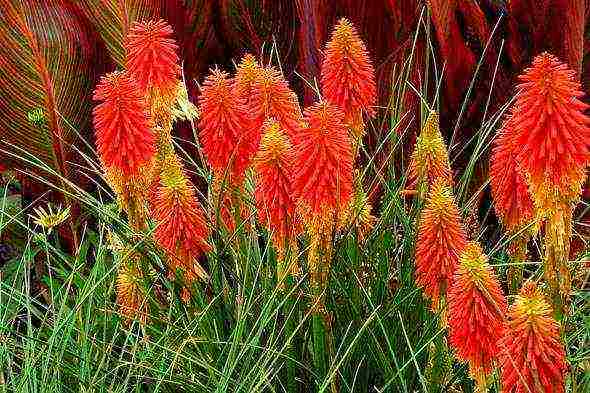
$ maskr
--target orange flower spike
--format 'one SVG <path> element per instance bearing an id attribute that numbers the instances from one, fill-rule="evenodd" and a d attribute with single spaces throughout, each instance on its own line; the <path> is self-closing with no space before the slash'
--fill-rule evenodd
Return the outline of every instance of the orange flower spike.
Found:
<path id="1" fill-rule="evenodd" d="M 409 185 L 415 187 L 420 185 L 420 182 L 425 181 L 428 186 L 432 185 L 436 178 L 442 178 L 446 180 L 449 185 L 453 185 L 453 178 L 447 148 L 440 130 L 439 121 L 439 116 L 435 111 L 431 111 L 422 129 L 411 157 L 408 180 Z"/>
<path id="2" fill-rule="evenodd" d="M 200 131 L 199 135 L 203 146 L 204 152 L 210 166 L 218 176 L 223 177 L 226 171 L 235 176 L 235 180 L 238 181 L 243 178 L 245 170 L 248 166 L 256 150 L 257 144 L 251 134 L 251 121 L 249 117 L 245 101 L 238 96 L 233 88 L 233 82 L 227 73 L 214 69 L 204 82 L 199 100 L 201 118 L 199 123 Z"/>
<path id="3" fill-rule="evenodd" d="M 353 160 L 351 143 L 345 126 L 343 122 L 343 114 L 339 108 L 327 102 L 320 102 L 307 109 L 304 114 L 308 127 L 301 130 L 296 140 L 295 145 L 296 154 L 295 165 L 298 169 L 295 174 L 293 185 L 295 196 L 311 209 L 310 213 L 316 215 L 320 214 L 327 208 L 333 211 L 345 208 L 351 200 L 353 181 Z"/>
<path id="4" fill-rule="evenodd" d="M 149 311 L 148 306 L 148 301 L 143 291 L 141 283 L 143 278 L 140 270 L 134 264 L 137 258 L 132 258 L 131 261 L 122 261 L 117 273 L 116 282 L 116 292 L 117 296 L 116 301 L 120 312 L 125 319 L 124 322 L 128 327 L 132 320 L 138 320 L 141 324 L 146 325 Z"/>
<path id="5" fill-rule="evenodd" d="M 203 210 L 196 198 L 195 192 L 183 173 L 181 165 L 175 156 L 168 156 L 164 161 L 158 189 L 153 204 L 153 216 L 158 225 L 154 233 L 154 237 L 157 243 L 168 253 L 172 260 L 172 265 L 179 263 L 187 275 L 200 275 L 202 270 L 196 263 L 195 259 L 210 249 L 207 240 L 209 232 Z"/>
<path id="6" fill-rule="evenodd" d="M 480 383 L 492 371 L 493 361 L 497 358 L 499 351 L 498 343 L 504 333 L 507 303 L 499 283 L 480 246 L 475 242 L 469 242 L 460 257 L 459 264 L 455 273 L 453 282 L 448 293 L 449 317 L 449 328 L 450 344 L 455 350 L 458 358 L 469 363 L 471 375 Z"/>
<path id="7" fill-rule="evenodd" d="M 508 327 L 500 345 L 502 349 L 501 357 L 503 393 L 564 393 L 564 375 L 567 369 L 564 347 L 561 342 L 559 332 L 559 325 L 552 316 L 553 311 L 549 302 L 533 281 L 524 284 L 514 304 L 510 307 Z"/>
<path id="8" fill-rule="evenodd" d="M 143 22 L 134 22 L 129 31 L 124 44 L 126 52 L 126 67 L 133 75 L 139 83 L 144 94 L 150 88 L 156 88 L 162 92 L 168 92 L 176 90 L 180 73 L 178 50 L 178 46 L 172 36 L 173 32 L 172 27 L 162 20 L 152 20 Z"/>
<path id="9" fill-rule="evenodd" d="M 260 148 L 255 160 L 256 180 L 255 194 L 260 222 L 265 223 L 274 234 L 276 239 L 282 243 L 286 239 L 292 237 L 297 230 L 295 211 L 296 206 L 292 190 L 292 179 L 294 158 L 294 153 L 288 138 L 281 130 L 278 123 L 273 119 L 265 122 Z"/>
<path id="10" fill-rule="evenodd" d="M 575 81 L 575 72 L 550 54 L 544 53 L 535 58 L 532 65 L 520 77 L 521 83 L 518 87 L 519 93 L 512 111 L 511 128 L 507 131 L 514 134 L 517 146 L 521 147 L 517 158 L 528 177 L 535 203 L 541 209 L 551 208 L 557 202 L 570 202 L 577 199 L 581 191 L 581 186 L 586 176 L 585 169 L 590 161 L 590 118 L 583 113 L 590 107 L 579 99 L 583 96 L 580 83 Z"/>
<path id="11" fill-rule="evenodd" d="M 342 17 L 337 24 L 326 47 L 325 54 L 321 69 L 321 79 L 322 93 L 327 100 L 339 106 L 344 112 L 346 125 L 358 127 L 359 117 L 362 123 L 362 109 L 370 115 L 374 115 L 377 98 L 374 66 L 371 63 L 366 47 L 351 22 Z"/>
<path id="12" fill-rule="evenodd" d="M 101 159 L 107 168 L 115 168 L 121 171 L 126 176 L 137 174 L 140 167 L 150 161 L 155 152 L 155 138 L 150 128 L 150 123 L 146 115 L 146 107 L 145 102 L 139 91 L 138 86 L 134 79 L 125 72 L 114 72 L 102 77 L 94 93 L 93 99 L 100 102 L 93 110 L 93 115 L 97 149 Z"/>
<path id="13" fill-rule="evenodd" d="M 246 100 L 250 99 L 254 84 L 257 78 L 259 78 L 263 70 L 258 63 L 255 57 L 251 54 L 245 54 L 243 57 L 237 67 L 235 78 L 235 89 L 240 97 Z"/>
<path id="14" fill-rule="evenodd" d="M 490 181 L 495 210 L 505 227 L 512 232 L 516 232 L 525 225 L 533 220 L 533 202 L 529 193 L 525 177 L 521 172 L 519 163 L 516 157 L 517 146 L 515 138 L 510 132 L 512 119 L 510 118 L 505 121 L 504 125 L 495 142 L 490 160 Z"/>
<path id="15" fill-rule="evenodd" d="M 297 96 L 291 89 L 279 70 L 271 67 L 262 70 L 258 78 L 257 77 L 252 86 L 252 94 L 249 102 L 249 106 L 254 116 L 254 129 L 258 134 L 257 142 L 260 138 L 261 128 L 267 118 L 273 117 L 279 122 L 281 129 L 285 131 L 289 137 L 291 141 L 294 141 L 303 125 L 303 117 Z"/>
<path id="16" fill-rule="evenodd" d="M 458 210 L 454 201 L 451 188 L 447 185 L 444 179 L 439 179 L 433 186 L 421 215 L 416 246 L 416 284 L 423 289 L 427 297 L 431 299 L 434 311 L 438 309 L 441 295 L 445 294 L 451 283 L 456 269 L 459 257 L 467 242 L 465 233 L 462 227 Z"/>

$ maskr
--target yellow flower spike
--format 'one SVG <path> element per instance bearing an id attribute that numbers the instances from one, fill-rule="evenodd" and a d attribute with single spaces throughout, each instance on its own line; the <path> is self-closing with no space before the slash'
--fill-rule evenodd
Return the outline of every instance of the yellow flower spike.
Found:
<path id="1" fill-rule="evenodd" d="M 124 322 L 128 327 L 133 320 L 139 321 L 144 326 L 147 322 L 149 313 L 147 300 L 142 286 L 143 276 L 137 265 L 138 256 L 130 256 L 127 261 L 122 261 L 117 272 L 116 285 L 117 296 L 116 301 L 119 308 L 119 311 L 124 318 Z M 122 251 L 123 257 L 126 251 Z"/>
<path id="2" fill-rule="evenodd" d="M 116 302 L 120 313 L 124 320 L 125 325 L 129 326 L 133 320 L 138 320 L 143 326 L 148 322 L 149 309 L 143 284 L 144 277 L 139 265 L 142 255 L 131 248 L 125 246 L 122 241 L 116 234 L 109 232 L 107 235 L 109 242 L 109 247 L 113 253 L 116 261 L 118 265 L 116 281 Z"/>
<path id="3" fill-rule="evenodd" d="M 411 156 L 411 160 L 409 170 L 408 183 L 418 190 L 419 195 L 424 195 L 437 178 L 441 177 L 447 180 L 447 184 L 452 185 L 453 181 L 450 163 L 447 148 L 440 130 L 438 113 L 432 110 L 428 116 L 427 120 L 416 142 L 415 148 Z"/>

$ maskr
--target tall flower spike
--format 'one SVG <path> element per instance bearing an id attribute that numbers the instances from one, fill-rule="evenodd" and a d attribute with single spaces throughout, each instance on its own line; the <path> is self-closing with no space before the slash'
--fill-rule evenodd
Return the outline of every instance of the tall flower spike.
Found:
<path id="1" fill-rule="evenodd" d="M 511 111 L 512 119 L 510 132 L 513 134 L 519 149 L 517 157 L 526 175 L 538 219 L 546 219 L 545 254 L 545 275 L 551 287 L 552 295 L 556 303 L 556 312 L 562 313 L 562 305 L 567 306 L 570 290 L 570 274 L 568 262 L 572 215 L 572 210 L 580 195 L 583 182 L 586 177 L 586 168 L 590 162 L 590 119 L 584 112 L 590 107 L 579 99 L 583 96 L 580 83 L 575 81 L 575 72 L 550 54 L 544 53 L 535 58 L 532 65 L 520 77 L 521 83 L 518 87 L 518 96 Z"/>
<path id="2" fill-rule="evenodd" d="M 125 175 L 133 175 L 138 173 L 138 169 L 152 158 L 155 152 L 155 142 L 146 113 L 146 106 L 143 98 L 134 79 L 125 72 L 114 72 L 102 77 L 94 93 L 93 99 L 100 102 L 93 110 L 94 125 L 98 152 L 102 161 L 107 168 L 115 168 L 119 170 Z"/>
<path id="3" fill-rule="evenodd" d="M 292 245 L 292 241 L 299 229 L 299 223 L 295 214 L 296 206 L 292 188 L 292 181 L 294 157 L 294 153 L 288 138 L 281 130 L 279 124 L 272 118 L 265 123 L 260 148 L 255 160 L 256 182 L 255 195 L 260 223 L 264 223 L 273 235 L 273 242 L 278 253 L 279 259 L 284 258 L 288 247 Z M 288 261 L 279 260 L 281 265 Z M 296 252 L 292 248 L 291 253 Z"/>
<path id="4" fill-rule="evenodd" d="M 149 310 L 149 305 L 146 296 L 145 290 L 142 284 L 143 274 L 140 268 L 141 255 L 131 248 L 125 246 L 119 238 L 113 233 L 109 231 L 108 236 L 109 244 L 118 265 L 116 281 L 116 292 L 117 296 L 116 301 L 119 311 L 124 318 L 124 324 L 129 325 L 132 320 L 137 320 L 143 324 L 147 322 Z"/>
<path id="5" fill-rule="evenodd" d="M 455 350 L 458 358 L 469 363 L 471 375 L 477 381 L 479 386 L 485 383 L 486 376 L 490 373 L 499 351 L 498 343 L 504 333 L 505 327 L 506 300 L 498 281 L 481 248 L 476 242 L 470 242 L 466 246 L 460 258 L 453 282 L 448 293 L 449 315 L 449 332 L 451 345 Z"/>
<path id="6" fill-rule="evenodd" d="M 294 177 L 293 187 L 295 195 L 310 209 L 309 214 L 318 215 L 327 210 L 337 213 L 344 209 L 351 200 L 352 194 L 353 171 L 352 166 L 353 159 L 350 140 L 346 129 L 343 123 L 343 114 L 339 108 L 327 102 L 320 102 L 305 110 L 305 117 L 308 127 L 301 130 L 296 140 L 296 151 L 295 166 L 297 170 Z"/>
<path id="7" fill-rule="evenodd" d="M 339 106 L 345 114 L 345 122 L 351 129 L 357 138 L 362 136 L 363 131 L 362 110 L 366 111 L 370 115 L 375 114 L 376 96 L 375 72 L 364 43 L 359 37 L 357 32 L 351 22 L 342 17 L 338 22 L 326 47 L 324 60 L 321 69 L 321 78 L 322 92 L 325 99 Z"/>
<path id="8" fill-rule="evenodd" d="M 584 95 L 581 89 L 580 83 L 575 81 L 575 72 L 550 54 L 544 53 L 535 58 L 532 65 L 520 77 L 521 83 L 518 87 L 518 95 L 512 110 L 511 128 L 506 130 L 514 135 L 516 145 L 520 147 L 517 158 L 527 176 L 536 207 L 542 210 L 553 210 L 556 204 L 563 202 L 571 203 L 579 198 L 582 184 L 586 176 L 585 169 L 590 161 L 590 119 L 584 112 L 590 107 L 579 99 Z"/>
<path id="9" fill-rule="evenodd" d="M 445 295 L 452 281 L 457 265 L 458 260 L 467 242 L 465 233 L 460 221 L 459 213 L 453 198 L 452 191 L 444 179 L 438 179 L 432 187 L 427 201 L 421 215 L 416 246 L 416 284 L 423 289 L 426 296 L 431 299 L 433 309 L 438 310 L 441 297 Z"/>
<path id="10" fill-rule="evenodd" d="M 117 298 L 116 301 L 120 312 L 125 319 L 125 322 L 128 326 L 132 320 L 137 320 L 144 325 L 147 323 L 149 309 L 148 308 L 148 302 L 141 284 L 142 280 L 142 275 L 140 269 L 135 265 L 136 261 L 132 259 L 127 261 L 122 261 L 117 272 L 116 285 Z"/>
<path id="11" fill-rule="evenodd" d="M 151 20 L 143 22 L 134 22 L 129 31 L 124 44 L 126 52 L 126 67 L 133 75 L 139 83 L 144 94 L 149 88 L 156 88 L 161 92 L 176 91 L 180 70 L 178 53 L 178 46 L 172 36 L 173 32 L 172 27 L 162 20 Z"/>
<path id="12" fill-rule="evenodd" d="M 209 164 L 218 177 L 224 178 L 227 170 L 232 177 L 232 181 L 239 182 L 243 179 L 244 173 L 256 151 L 258 142 L 252 134 L 251 123 L 245 101 L 238 96 L 233 88 L 233 82 L 227 73 L 214 69 L 204 82 L 199 100 L 200 111 L 202 115 L 199 124 L 201 130 L 199 134 L 203 146 L 204 152 Z"/>
<path id="13" fill-rule="evenodd" d="M 421 132 L 416 142 L 416 145 L 411 157 L 408 179 L 409 184 L 414 187 L 420 187 L 424 184 L 430 187 L 437 178 L 444 178 L 450 186 L 454 183 L 447 149 L 440 130 L 439 121 L 439 116 L 435 111 L 431 111 Z"/>
<path id="14" fill-rule="evenodd" d="M 281 72 L 273 67 L 268 67 L 263 70 L 255 80 L 252 86 L 252 93 L 249 106 L 254 116 L 254 129 L 260 134 L 262 126 L 267 118 L 273 117 L 279 122 L 281 129 L 285 131 L 289 137 L 291 141 L 294 141 L 303 125 L 303 118 L 297 97 L 281 74 Z"/>
<path id="15" fill-rule="evenodd" d="M 164 160 L 160 179 L 160 184 L 153 203 L 153 216 L 157 224 L 154 234 L 155 241 L 168 253 L 170 268 L 174 273 L 179 268 L 188 282 L 192 282 L 195 278 L 207 276 L 197 261 L 198 257 L 210 249 L 206 239 L 209 233 L 204 213 L 196 197 L 195 192 L 183 172 L 182 165 L 174 155 L 170 155 Z"/>
<path id="16" fill-rule="evenodd" d="M 495 210 L 497 214 L 508 231 L 515 232 L 533 220 L 533 203 L 531 199 L 525 177 L 521 170 L 516 156 L 517 146 L 514 135 L 510 133 L 512 118 L 507 118 L 495 142 L 490 160 L 490 181 Z"/>
<path id="17" fill-rule="evenodd" d="M 553 311 L 549 303 L 534 282 L 530 281 L 524 284 L 514 304 L 510 307 L 508 327 L 500 344 L 501 350 L 501 362 L 503 393 L 564 393 L 564 377 L 567 367 L 565 361 L 565 352 L 559 336 L 559 327 L 552 315 Z"/>
<path id="18" fill-rule="evenodd" d="M 265 123 L 260 148 L 255 160 L 256 180 L 256 187 L 255 194 L 260 221 L 265 223 L 276 234 L 278 239 L 284 239 L 293 235 L 296 228 L 295 201 L 292 189 L 292 180 L 294 157 L 294 153 L 287 136 L 283 133 L 275 120 L 271 119 Z"/>

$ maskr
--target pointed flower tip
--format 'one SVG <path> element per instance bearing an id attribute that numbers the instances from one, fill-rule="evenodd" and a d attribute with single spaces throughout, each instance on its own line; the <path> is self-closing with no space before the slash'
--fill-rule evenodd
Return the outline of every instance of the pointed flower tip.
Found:
<path id="1" fill-rule="evenodd" d="M 244 55 L 237 67 L 235 79 L 235 88 L 237 89 L 238 95 L 245 99 L 249 99 L 252 92 L 253 85 L 256 79 L 260 77 L 263 71 L 254 55 L 247 53 L 249 54 Z"/>
<path id="2" fill-rule="evenodd" d="M 106 167 L 112 167 L 118 169 L 125 175 L 137 174 L 139 168 L 150 160 L 155 152 L 155 139 L 150 127 L 150 123 L 146 115 L 146 105 L 143 97 L 140 92 L 136 81 L 126 72 L 117 71 L 102 77 L 92 97 L 98 102 L 93 111 L 93 117 L 96 139 L 97 149 L 101 159 Z"/>
<path id="3" fill-rule="evenodd" d="M 549 302 L 534 282 L 530 281 L 524 284 L 508 314 L 508 326 L 504 337 L 501 343 L 501 366 L 503 391 L 507 393 L 530 392 L 540 391 L 564 393 L 564 375 L 567 369 L 564 348 L 560 338 L 560 330 L 558 324 L 553 317 L 553 311 Z"/>
<path id="4" fill-rule="evenodd" d="M 360 39 L 354 26 L 347 19 L 341 18 L 332 32 L 331 38 L 326 47 L 324 60 L 321 69 L 321 77 L 322 93 L 327 100 L 339 106 L 344 112 L 346 120 L 358 119 L 363 110 L 370 115 L 374 115 L 377 98 L 375 75 L 375 71 L 370 59 L 364 42 Z"/>
<path id="5" fill-rule="evenodd" d="M 173 38 L 173 31 L 170 25 L 161 19 L 133 23 L 125 40 L 124 46 L 126 51 L 126 67 L 138 81 L 144 93 L 148 88 L 156 88 L 162 91 L 167 92 L 175 88 L 180 71 L 178 53 L 178 46 Z"/>
<path id="6" fill-rule="evenodd" d="M 435 180 L 441 178 L 449 185 L 453 185 L 453 177 L 447 148 L 440 129 L 438 112 L 431 111 L 417 139 L 415 147 L 411 157 L 408 179 L 410 184 L 415 187 L 419 186 L 420 182 L 425 181 L 428 186 L 432 185 Z"/>

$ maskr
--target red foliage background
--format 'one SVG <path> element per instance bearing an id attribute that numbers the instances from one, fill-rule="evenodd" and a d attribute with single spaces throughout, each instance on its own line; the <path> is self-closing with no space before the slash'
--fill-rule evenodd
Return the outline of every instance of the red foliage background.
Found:
<path id="1" fill-rule="evenodd" d="M 416 49 L 411 70 L 411 78 L 417 87 L 424 76 L 424 55 L 428 48 L 425 30 L 429 29 L 438 72 L 444 67 L 444 81 L 442 87 L 441 127 L 447 139 L 452 132 L 479 59 L 485 53 L 473 90 L 460 122 L 450 156 L 458 155 L 462 142 L 480 126 L 499 52 L 502 48 L 488 113 L 492 113 L 507 101 L 513 92 L 515 78 L 530 62 L 533 56 L 545 50 L 553 53 L 576 70 L 586 90 L 590 87 L 590 45 L 585 35 L 590 5 L 588 0 L 484 0 L 472 1 L 450 0 L 118 0 L 6 0 L 1 6 L 0 39 L 5 50 L 0 51 L 0 138 L 11 141 L 10 126 L 14 120 L 14 98 L 6 94 L 16 82 L 12 75 L 17 69 L 6 60 L 19 45 L 9 43 L 17 28 L 11 25 L 17 14 L 28 28 L 27 38 L 52 51 L 64 50 L 77 60 L 77 67 L 67 70 L 88 81 L 88 91 L 78 91 L 65 95 L 73 102 L 88 102 L 88 107 L 77 111 L 77 120 L 72 122 L 91 140 L 89 95 L 99 76 L 122 62 L 122 40 L 133 20 L 162 17 L 172 25 L 181 49 L 184 71 L 193 101 L 198 91 L 195 81 L 202 82 L 209 67 L 216 64 L 233 71 L 233 62 L 246 52 L 270 54 L 271 46 L 276 42 L 285 75 L 306 106 L 314 102 L 313 92 L 296 73 L 309 80 L 319 76 L 323 47 L 334 24 L 341 17 L 347 17 L 354 23 L 366 44 L 377 71 L 380 105 L 386 105 L 391 91 L 391 72 L 404 64 L 414 43 L 417 26 L 423 27 L 415 42 Z M 410 109 L 417 107 L 418 97 L 410 90 L 406 95 L 406 105 L 412 115 L 411 133 L 416 132 L 419 113 Z M 186 124 L 180 124 L 175 131 L 179 136 L 192 139 L 192 132 Z M 72 159 L 73 153 L 66 143 L 66 157 L 58 157 L 59 164 Z M 49 71 L 49 78 L 43 80 L 49 88 L 58 78 Z M 34 60 L 43 60 L 44 49 L 31 55 Z M 370 147 L 376 137 L 369 132 L 366 142 Z M 52 132 L 60 129 L 59 119 L 49 118 L 55 122 Z"/>

